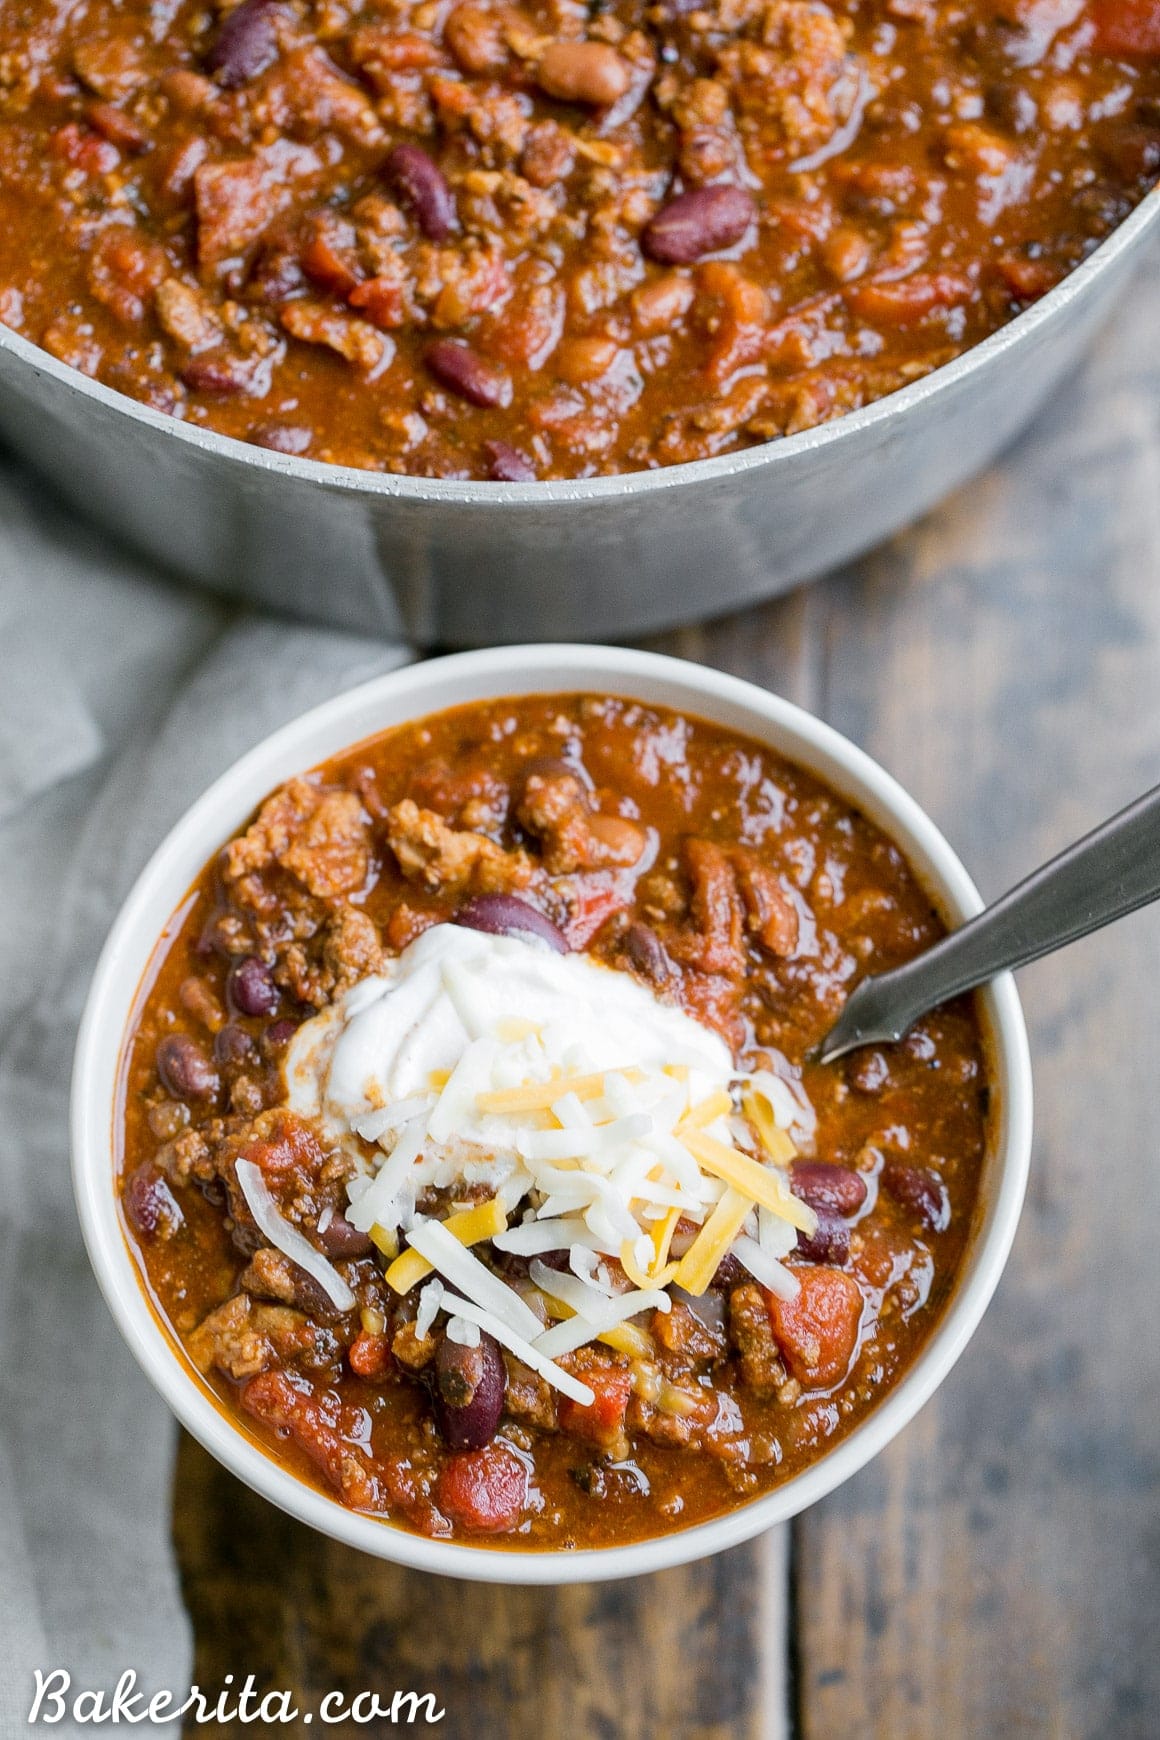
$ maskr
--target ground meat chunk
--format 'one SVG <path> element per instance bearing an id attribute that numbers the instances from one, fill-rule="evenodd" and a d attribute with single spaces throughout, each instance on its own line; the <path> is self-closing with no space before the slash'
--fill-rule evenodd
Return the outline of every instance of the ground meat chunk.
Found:
<path id="1" fill-rule="evenodd" d="M 620 817 L 602 815 L 592 809 L 587 790 L 579 776 L 568 769 L 530 772 L 526 779 L 517 814 L 522 825 L 539 840 L 545 869 L 553 876 L 584 870 L 630 866 L 640 860 L 646 840 L 640 827 Z"/>
<path id="2" fill-rule="evenodd" d="M 764 1294 L 756 1283 L 747 1283 L 733 1289 L 729 1303 L 730 1337 L 738 1353 L 741 1376 L 745 1385 L 759 1394 L 775 1393 L 786 1382 L 786 1371 L 775 1340 Z"/>
<path id="3" fill-rule="evenodd" d="M 847 28 L 818 0 L 773 0 L 764 8 L 759 41 L 732 42 L 720 52 L 717 76 L 730 92 L 743 126 L 750 119 L 767 128 L 772 119 L 779 123 L 787 145 L 796 149 L 815 147 L 830 137 L 852 108 L 857 92 L 857 70 L 847 51 Z"/>
<path id="4" fill-rule="evenodd" d="M 323 900 L 334 900 L 359 890 L 365 882 L 370 865 L 371 843 L 369 825 L 358 796 L 346 789 L 322 789 L 303 779 L 293 779 L 266 801 L 250 829 L 227 847 L 223 865 L 226 882 L 238 884 L 248 877 L 258 876 L 276 866 L 290 873 L 312 894 Z"/>
<path id="5" fill-rule="evenodd" d="M 316 1364 L 327 1352 L 316 1326 L 301 1312 L 280 1304 L 259 1304 L 242 1291 L 209 1314 L 187 1339 L 187 1348 L 197 1369 L 205 1375 L 215 1367 L 236 1381 L 251 1377 L 275 1364 Z"/>
<path id="6" fill-rule="evenodd" d="M 557 1418 L 555 1395 L 545 1379 L 518 1360 L 515 1356 L 505 1352 L 504 1357 L 507 1376 L 505 1403 L 505 1411 L 514 1418 L 521 1419 L 544 1430 L 556 1430 Z"/>
<path id="7" fill-rule="evenodd" d="M 651 1322 L 651 1332 L 662 1348 L 692 1365 L 698 1362 L 713 1362 L 725 1353 L 726 1344 L 724 1331 L 716 1331 L 699 1317 L 681 1299 L 674 1299 L 668 1312 L 655 1312 Z"/>
<path id="8" fill-rule="evenodd" d="M 414 1372 L 421 1371 L 431 1363 L 437 1350 L 438 1342 L 431 1333 L 421 1336 L 417 1332 L 414 1322 L 406 1322 L 397 1329 L 392 1337 L 391 1351 L 396 1361 L 408 1370 Z"/>
<path id="9" fill-rule="evenodd" d="M 405 876 L 433 890 L 463 890 L 470 888 L 482 892 L 506 892 L 525 887 L 533 880 L 533 867 L 523 851 L 508 852 L 485 835 L 450 827 L 436 812 L 420 808 L 410 799 L 405 799 L 392 807 L 387 816 L 387 840 Z"/>
<path id="10" fill-rule="evenodd" d="M 691 927 L 669 943 L 672 954 L 707 973 L 736 977 L 744 973 L 746 964 L 745 938 L 748 933 L 765 952 L 779 957 L 793 954 L 798 942 L 798 913 L 775 872 L 744 847 L 727 848 L 713 841 L 695 838 L 686 841 L 685 854 L 691 886 Z"/>
<path id="11" fill-rule="evenodd" d="M 281 1251 L 271 1247 L 262 1247 L 254 1252 L 247 1267 L 239 1278 L 239 1287 L 255 1298 L 274 1301 L 292 1307 L 315 1318 L 330 1319 L 336 1315 L 332 1303 L 316 1281 Z"/>
<path id="12" fill-rule="evenodd" d="M 321 934 L 321 948 L 295 943 L 285 949 L 275 977 L 299 1001 L 319 1009 L 342 996 L 352 985 L 381 969 L 384 957 L 377 928 L 370 916 L 359 908 L 342 903 L 326 923 Z"/>

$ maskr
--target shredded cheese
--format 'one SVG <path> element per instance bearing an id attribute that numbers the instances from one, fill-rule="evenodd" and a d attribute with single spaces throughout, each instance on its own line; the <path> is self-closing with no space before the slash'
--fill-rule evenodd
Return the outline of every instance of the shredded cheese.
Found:
<path id="1" fill-rule="evenodd" d="M 598 1318 L 586 1319 L 579 1315 L 555 1325 L 538 1336 L 535 1345 L 540 1353 L 553 1359 L 575 1350 L 603 1332 L 609 1330 L 646 1311 L 655 1309 L 667 1314 L 672 1307 L 668 1293 L 659 1290 L 635 1291 L 607 1300 Z"/>
<path id="2" fill-rule="evenodd" d="M 429 1279 L 463 1297 L 470 1308 L 456 1334 L 487 1315 L 528 1348 L 548 1334 L 547 1353 L 602 1339 L 640 1364 L 656 1352 L 639 1313 L 667 1307 L 671 1285 L 702 1294 L 730 1247 L 774 1290 L 792 1280 L 780 1262 L 815 1217 L 790 1191 L 785 1169 L 798 1151 L 812 1153 L 816 1120 L 799 1078 L 775 1056 L 773 1071 L 739 1075 L 722 1037 L 635 980 L 578 952 L 561 956 L 524 942 L 443 924 L 430 927 L 397 957 L 298 1030 L 285 1065 L 291 1105 L 352 1161 L 346 1214 L 383 1254 L 387 1283 L 398 1294 L 420 1286 L 428 1309 L 441 1296 Z M 417 1212 L 431 1191 L 454 1203 L 484 1190 L 489 1200 L 438 1221 Z M 532 1284 L 507 1285 L 493 1258 L 504 1252 L 530 1259 Z M 567 1271 L 537 1261 L 566 1250 Z"/>
<path id="3" fill-rule="evenodd" d="M 683 1138 L 684 1144 L 705 1169 L 720 1178 L 754 1202 L 762 1204 L 808 1235 L 816 1231 L 816 1216 L 809 1206 L 786 1190 L 779 1176 L 730 1146 L 703 1132 L 690 1130 Z"/>
<path id="4" fill-rule="evenodd" d="M 742 1096 L 742 1107 L 768 1156 L 778 1166 L 788 1166 L 797 1155 L 795 1146 L 789 1135 L 775 1123 L 767 1101 L 763 1095 L 752 1091 Z"/>
<path id="5" fill-rule="evenodd" d="M 463 1246 L 470 1246 L 486 1239 L 494 1239 L 506 1229 L 507 1219 L 502 1203 L 498 1197 L 473 1208 L 453 1214 L 441 1223 Z M 389 1286 L 400 1294 L 404 1294 L 435 1267 L 414 1248 L 398 1256 L 386 1271 L 385 1278 Z M 395 1251 L 399 1250 L 396 1238 Z"/>
<path id="6" fill-rule="evenodd" d="M 488 1311 L 523 1338 L 534 1339 L 543 1327 L 535 1314 L 519 1295 L 489 1270 L 448 1231 L 446 1224 L 432 1219 L 419 1219 L 407 1234 L 408 1240 L 446 1280 L 457 1286 L 477 1306 Z"/>
<path id="7" fill-rule="evenodd" d="M 676 1284 L 692 1295 L 699 1296 L 706 1291 L 722 1259 L 726 1254 L 753 1207 L 750 1197 L 731 1187 L 724 1194 L 678 1266 L 675 1278 Z"/>

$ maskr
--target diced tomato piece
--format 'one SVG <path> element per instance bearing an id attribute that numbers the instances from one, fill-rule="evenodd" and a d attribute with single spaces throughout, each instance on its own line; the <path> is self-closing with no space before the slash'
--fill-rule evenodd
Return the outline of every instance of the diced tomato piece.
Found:
<path id="1" fill-rule="evenodd" d="M 1096 30 L 1094 46 L 1099 53 L 1114 56 L 1154 56 L 1160 53 L 1160 0 L 1096 0 L 1090 13 Z"/>
<path id="2" fill-rule="evenodd" d="M 257 1164 L 270 1182 L 293 1174 L 304 1183 L 316 1182 L 325 1158 L 316 1138 L 308 1126 L 292 1114 L 286 1113 L 279 1118 L 269 1136 L 256 1139 L 246 1145 L 242 1156 Z"/>
<path id="3" fill-rule="evenodd" d="M 829 1388 L 846 1377 L 856 1348 L 864 1303 L 860 1286 L 850 1273 L 822 1266 L 790 1266 L 801 1286 L 796 1298 L 788 1302 L 767 1291 L 766 1296 L 773 1331 L 791 1375 L 807 1388 Z"/>
<path id="4" fill-rule="evenodd" d="M 631 904 L 634 897 L 631 881 L 627 881 L 621 873 L 614 871 L 595 871 L 576 877 L 572 887 L 570 913 L 563 927 L 571 950 L 583 950 L 611 916 Z"/>
<path id="5" fill-rule="evenodd" d="M 847 301 L 859 317 L 884 324 L 903 326 L 918 322 L 937 310 L 963 303 L 973 295 L 974 288 L 970 280 L 958 274 L 945 273 L 915 274 L 897 280 L 861 283 L 847 293 Z"/>
<path id="6" fill-rule="evenodd" d="M 51 135 L 49 148 L 53 155 L 80 169 L 87 175 L 106 174 L 117 168 L 121 160 L 120 153 L 115 145 L 75 122 L 68 122 Z"/>
<path id="7" fill-rule="evenodd" d="M 338 1398 L 331 1392 L 318 1395 L 308 1381 L 277 1371 L 269 1371 L 252 1378 L 241 1391 L 241 1403 L 246 1410 L 276 1430 L 286 1432 L 317 1466 L 337 1490 L 343 1486 L 343 1442 L 338 1427 Z"/>
<path id="8" fill-rule="evenodd" d="M 527 1502 L 528 1475 L 523 1463 L 511 1448 L 498 1441 L 481 1449 L 458 1453 L 449 1457 L 439 1476 L 437 1494 L 438 1506 L 452 1521 L 473 1532 L 496 1533 L 507 1531 L 516 1525 Z"/>
<path id="9" fill-rule="evenodd" d="M 355 233 L 352 226 L 329 212 L 316 213 L 300 255 L 301 268 L 313 282 L 339 296 L 346 297 L 358 286 L 362 277 L 355 256 Z"/>
<path id="10" fill-rule="evenodd" d="M 585 1406 L 567 1397 L 560 1397 L 558 1404 L 558 1422 L 561 1430 L 569 1435 L 593 1442 L 605 1449 L 611 1448 L 621 1436 L 631 1391 L 631 1375 L 624 1368 L 588 1369 L 583 1374 L 583 1380 L 594 1392 L 595 1400 L 590 1406 Z"/>
<path id="11" fill-rule="evenodd" d="M 390 1373 L 393 1364 L 389 1340 L 385 1335 L 364 1332 L 360 1333 L 349 1349 L 348 1360 L 351 1369 L 360 1377 L 373 1381 L 382 1379 Z"/>
<path id="12" fill-rule="evenodd" d="M 350 292 L 348 298 L 350 305 L 362 311 L 373 324 L 385 329 L 393 329 L 404 325 L 406 314 L 403 286 L 392 278 L 380 276 L 368 279 L 356 285 Z"/>

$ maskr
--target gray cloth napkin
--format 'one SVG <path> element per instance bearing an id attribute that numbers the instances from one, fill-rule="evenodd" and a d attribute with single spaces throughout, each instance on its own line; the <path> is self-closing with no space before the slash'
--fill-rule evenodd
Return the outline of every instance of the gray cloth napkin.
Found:
<path id="1" fill-rule="evenodd" d="M 92 1279 L 73 1209 L 68 1170 L 67 1099 L 75 1031 L 98 950 L 121 900 L 156 844 L 193 798 L 242 751 L 304 707 L 406 660 L 407 649 L 256 617 L 159 580 L 148 567 L 67 517 L 21 473 L 0 463 L 0 948 L 0 1737 L 26 1732 L 36 1670 L 65 1669 L 77 1688 L 113 1687 L 126 1667 L 139 1670 L 142 1688 L 185 1691 L 190 1675 L 190 1641 L 169 1540 L 169 1487 L 175 1428 L 120 1340 Z"/>

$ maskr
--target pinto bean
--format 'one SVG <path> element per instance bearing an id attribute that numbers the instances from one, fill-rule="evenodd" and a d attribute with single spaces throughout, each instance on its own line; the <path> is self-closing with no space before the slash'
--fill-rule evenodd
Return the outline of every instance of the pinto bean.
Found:
<path id="1" fill-rule="evenodd" d="M 403 143 L 394 148 L 386 160 L 383 172 L 399 200 L 410 213 L 425 237 L 436 242 L 445 240 L 458 225 L 454 195 L 442 171 L 425 150 L 415 144 Z"/>
<path id="2" fill-rule="evenodd" d="M 883 1187 L 895 1200 L 915 1214 L 928 1230 L 939 1232 L 945 1230 L 950 1220 L 950 1205 L 946 1186 L 929 1168 L 913 1167 L 890 1159 L 884 1165 L 881 1177 Z"/>
<path id="3" fill-rule="evenodd" d="M 724 183 L 693 189 L 678 196 L 658 211 L 643 231 L 642 247 L 650 257 L 664 264 L 688 264 L 739 242 L 756 216 L 756 207 L 750 194 L 741 188 Z"/>
<path id="4" fill-rule="evenodd" d="M 542 942 L 559 954 L 570 952 L 565 936 L 549 918 L 528 902 L 511 895 L 493 894 L 478 896 L 467 902 L 455 915 L 455 923 L 487 934 L 530 937 Z"/>
<path id="5" fill-rule="evenodd" d="M 791 1168 L 791 1183 L 794 1193 L 817 1211 L 827 1209 L 840 1215 L 851 1216 L 861 1208 L 867 1196 L 866 1182 L 860 1174 L 840 1165 L 828 1161 L 795 1161 Z"/>
<path id="6" fill-rule="evenodd" d="M 506 1386 L 506 1369 L 498 1341 L 482 1330 L 477 1347 L 467 1347 L 444 1337 L 437 1351 L 435 1361 L 435 1412 L 441 1434 L 452 1450 L 477 1450 L 490 1443 L 496 1432 L 503 1409 Z"/>
<path id="7" fill-rule="evenodd" d="M 439 340 L 428 347 L 425 357 L 427 367 L 444 386 L 481 408 L 507 407 L 512 401 L 512 382 L 507 374 L 482 358 L 466 344 L 455 340 Z"/>
<path id="8" fill-rule="evenodd" d="M 558 40 L 548 44 L 541 56 L 536 73 L 536 81 L 547 94 L 562 101 L 607 108 L 624 95 L 631 81 L 629 64 L 608 44 L 583 40 Z"/>
<path id="9" fill-rule="evenodd" d="M 278 55 L 277 23 L 282 10 L 278 0 L 243 0 L 240 4 L 227 16 L 206 56 L 205 63 L 209 71 L 216 75 L 217 82 L 226 89 L 236 89 L 252 80 L 271 65 Z"/>
<path id="10" fill-rule="evenodd" d="M 271 1014 L 278 1005 L 279 993 L 269 968 L 258 956 L 249 956 L 236 963 L 229 976 L 228 992 L 233 1004 L 243 1015 L 258 1017 Z"/>
<path id="11" fill-rule="evenodd" d="M 157 1047 L 156 1064 L 163 1085 L 174 1097 L 184 1100 L 212 1100 L 219 1090 L 219 1079 L 210 1059 L 197 1041 L 185 1034 L 172 1034 L 165 1037 Z"/>

